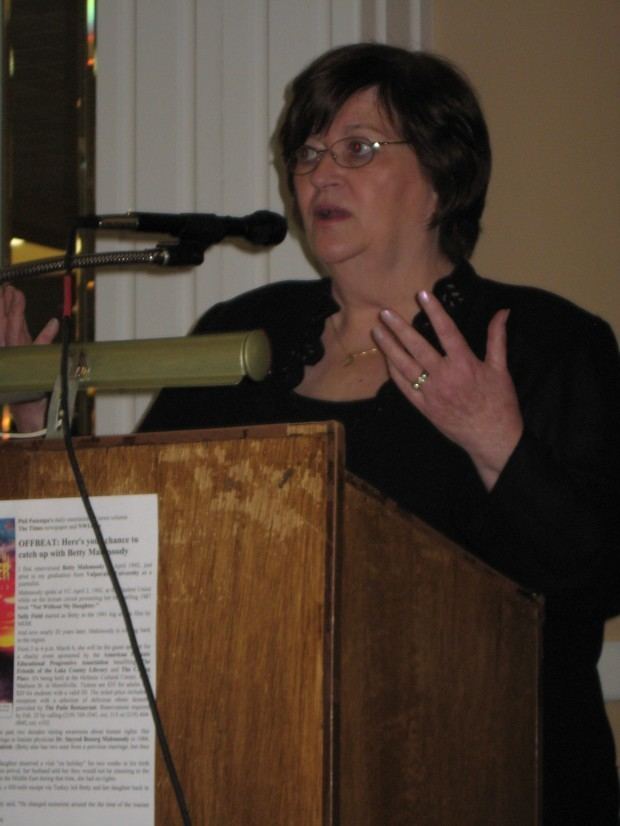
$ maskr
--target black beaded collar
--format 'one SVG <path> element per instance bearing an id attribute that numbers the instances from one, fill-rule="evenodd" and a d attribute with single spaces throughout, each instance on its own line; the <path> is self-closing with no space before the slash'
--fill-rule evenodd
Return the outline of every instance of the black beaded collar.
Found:
<path id="1" fill-rule="evenodd" d="M 296 312 L 294 325 L 274 332 L 274 361 L 270 376 L 271 381 L 290 389 L 296 387 L 302 380 L 305 366 L 316 364 L 325 355 L 321 339 L 327 318 L 341 308 L 332 295 L 330 278 L 323 278 L 315 285 L 316 293 L 307 308 L 307 314 L 300 319 Z M 464 261 L 457 265 L 452 272 L 435 283 L 433 293 L 438 298 L 449 315 L 460 325 L 470 307 L 478 288 L 479 278 L 469 263 Z M 437 349 L 441 349 L 428 318 L 423 311 L 418 311 L 411 324 L 430 341 Z"/>

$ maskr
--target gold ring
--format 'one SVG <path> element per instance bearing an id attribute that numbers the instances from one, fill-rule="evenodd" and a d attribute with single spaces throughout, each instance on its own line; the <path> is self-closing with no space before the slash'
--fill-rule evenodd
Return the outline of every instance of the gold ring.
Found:
<path id="1" fill-rule="evenodd" d="M 425 383 L 429 376 L 429 373 L 424 369 L 419 376 L 415 380 L 410 383 L 414 391 L 418 392 L 422 390 L 422 385 Z"/>

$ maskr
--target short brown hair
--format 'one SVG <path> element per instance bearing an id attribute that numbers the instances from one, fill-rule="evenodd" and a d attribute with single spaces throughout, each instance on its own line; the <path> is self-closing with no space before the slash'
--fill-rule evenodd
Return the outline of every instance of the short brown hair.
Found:
<path id="1" fill-rule="evenodd" d="M 278 133 L 280 149 L 288 169 L 288 185 L 293 192 L 293 178 L 290 165 L 293 154 L 309 136 L 327 129 L 341 107 L 355 92 L 376 86 L 379 102 L 402 137 L 411 143 L 438 196 L 438 207 L 431 226 L 439 227 L 439 242 L 443 253 L 454 262 L 471 256 L 480 232 L 480 225 L 491 168 L 491 153 L 487 127 L 476 94 L 461 72 L 444 59 L 428 53 L 373 43 L 359 43 L 333 49 L 317 58 L 293 80 L 290 89 L 291 96 Z"/>

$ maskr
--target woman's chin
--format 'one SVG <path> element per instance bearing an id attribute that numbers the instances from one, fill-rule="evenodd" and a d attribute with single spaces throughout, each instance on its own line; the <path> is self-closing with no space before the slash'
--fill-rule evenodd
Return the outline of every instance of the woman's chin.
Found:
<path id="1" fill-rule="evenodd" d="M 312 250 L 317 260 L 326 268 L 330 268 L 345 264 L 357 258 L 363 251 L 363 245 L 359 244 L 343 243 L 333 243 L 319 242 L 312 245 Z"/>

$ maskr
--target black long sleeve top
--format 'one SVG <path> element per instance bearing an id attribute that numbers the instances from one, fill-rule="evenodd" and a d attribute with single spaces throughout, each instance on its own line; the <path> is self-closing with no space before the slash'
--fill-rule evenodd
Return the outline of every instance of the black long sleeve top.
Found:
<path id="1" fill-rule="evenodd" d="M 486 491 L 467 453 L 445 437 L 409 403 L 390 380 L 372 398 L 347 402 L 330 402 L 303 397 L 295 391 L 306 365 L 318 362 L 323 354 L 321 336 L 327 317 L 338 310 L 329 279 L 282 282 L 257 289 L 211 308 L 197 323 L 195 334 L 263 328 L 273 346 L 272 369 L 263 383 L 244 379 L 238 387 L 163 390 L 140 425 L 142 430 L 163 430 L 291 421 L 340 420 L 345 426 L 347 468 L 522 586 L 545 596 L 544 662 L 546 823 L 612 824 L 611 815 L 592 816 L 594 796 L 608 813 L 617 805 L 613 750 L 596 675 L 604 618 L 620 610 L 620 365 L 617 343 L 607 323 L 567 301 L 539 289 L 507 285 L 479 277 L 465 261 L 435 285 L 434 291 L 478 357 L 485 356 L 487 327 L 496 310 L 508 307 L 508 364 L 516 388 L 525 425 L 524 433 L 490 494 Z M 426 315 L 420 311 L 411 323 L 439 349 L 439 345 Z M 582 802 L 588 819 L 579 820 Z M 567 715 L 574 720 L 569 730 L 564 722 Z"/>

